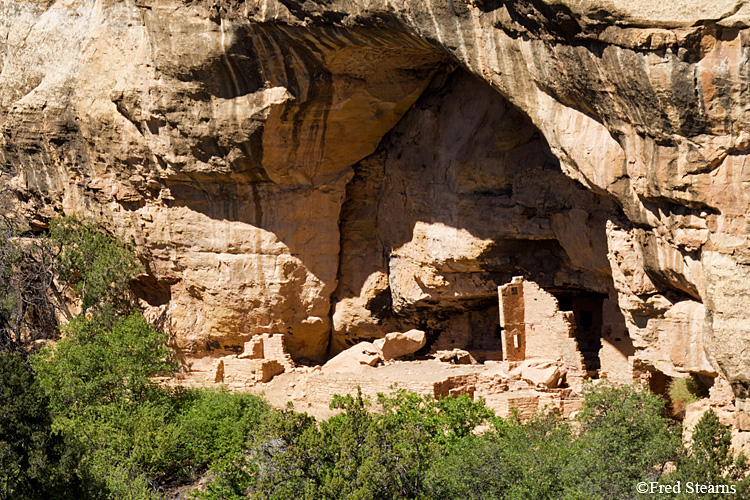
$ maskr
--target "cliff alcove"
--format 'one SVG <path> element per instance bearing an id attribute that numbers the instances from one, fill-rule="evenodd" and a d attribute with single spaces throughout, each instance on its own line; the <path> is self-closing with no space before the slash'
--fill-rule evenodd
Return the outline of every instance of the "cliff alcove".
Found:
<path id="1" fill-rule="evenodd" d="M 419 327 L 428 332 L 430 350 L 460 345 L 493 357 L 504 344 L 498 290 L 520 275 L 539 325 L 587 325 L 590 311 L 592 328 L 578 333 L 593 369 L 598 339 L 599 375 L 628 380 L 640 372 L 727 378 L 742 407 L 750 380 L 747 225 L 748 204 L 747 5 L 690 1 L 690 9 L 639 1 L 602 7 L 601 1 L 505 2 L 427 0 L 221 1 L 146 0 L 45 2 L 0 0 L 4 23 L 0 24 L 0 151 L 4 183 L 17 194 L 18 208 L 40 229 L 57 213 L 84 213 L 115 233 L 132 238 L 149 272 L 138 281 L 150 316 L 162 318 L 188 361 L 198 364 L 241 352 L 245 343 L 262 334 L 284 339 L 293 358 L 322 360 L 358 340 L 374 339 L 390 331 Z M 589 310 L 575 306 L 578 300 L 596 302 Z M 532 347 L 537 329 L 523 331 Z M 560 336 L 560 350 L 572 344 Z"/>
<path id="2" fill-rule="evenodd" d="M 362 341 L 371 341 L 390 332 L 419 328 L 429 333 L 426 351 L 458 348 L 476 352 L 479 359 L 502 359 L 497 289 L 519 275 L 575 303 L 578 341 L 590 362 L 592 374 L 599 370 L 603 300 L 617 300 L 607 256 L 606 220 L 620 211 L 613 199 L 593 193 L 564 175 L 544 139 L 528 118 L 488 85 L 461 69 L 436 76 L 428 89 L 383 140 L 374 154 L 355 165 L 342 208 L 338 287 L 333 296 L 333 329 L 331 347 L 334 353 Z M 624 344 L 630 340 L 622 316 L 608 320 Z M 586 320 L 586 313 L 596 317 L 596 334 Z M 583 307 L 587 299 L 596 306 Z M 583 332 L 597 338 L 589 340 Z"/>

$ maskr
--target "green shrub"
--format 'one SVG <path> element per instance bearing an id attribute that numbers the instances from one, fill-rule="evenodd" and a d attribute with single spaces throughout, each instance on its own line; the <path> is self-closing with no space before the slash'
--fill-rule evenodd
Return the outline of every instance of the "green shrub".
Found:
<path id="1" fill-rule="evenodd" d="M 681 449 L 678 427 L 669 419 L 664 416 L 665 401 L 649 391 L 647 387 L 635 385 L 619 386 L 603 383 L 595 387 L 590 385 L 583 390 L 584 404 L 577 418 L 581 426 L 580 436 L 575 441 L 576 454 L 568 483 L 575 485 L 574 490 L 583 498 L 596 499 L 629 498 L 634 495 L 634 485 L 641 481 L 655 481 L 661 476 L 667 463 L 675 458 Z"/>
<path id="2" fill-rule="evenodd" d="M 456 397 L 447 397 L 436 399 L 430 395 L 421 395 L 401 389 L 396 389 L 390 395 L 378 394 L 377 402 L 382 411 L 383 418 L 390 426 L 400 428 L 410 425 L 417 425 L 428 436 L 431 441 L 444 442 L 467 436 L 477 427 L 490 420 L 494 416 L 494 412 L 485 406 L 484 401 L 473 402 L 467 394 Z"/>
<path id="3" fill-rule="evenodd" d="M 49 238 L 59 246 L 59 253 L 56 260 L 56 267 L 60 283 L 71 288 L 81 300 L 81 308 L 85 312 L 92 308 L 110 307 L 118 311 L 127 311 L 133 306 L 132 297 L 129 290 L 130 281 L 143 269 L 131 248 L 124 242 L 103 232 L 94 224 L 85 222 L 75 216 L 52 219 L 50 223 Z"/>
<path id="4" fill-rule="evenodd" d="M 375 411 L 366 397 L 361 394 L 334 397 L 331 406 L 344 411 L 317 426 L 312 417 L 289 410 L 275 411 L 263 424 L 246 455 L 238 455 L 214 468 L 215 479 L 207 487 L 207 491 L 194 493 L 196 498 L 215 500 L 223 498 L 292 499 L 386 499 L 417 498 L 425 492 L 425 481 L 430 462 L 452 444 L 472 436 L 472 431 L 493 413 L 480 402 L 473 403 L 467 396 L 437 400 L 405 391 L 397 391 L 389 396 L 378 395 L 379 411 Z"/>
<path id="5" fill-rule="evenodd" d="M 212 465 L 211 472 L 213 479 L 205 484 L 205 490 L 196 489 L 188 494 L 188 498 L 194 500 L 246 500 L 254 484 L 258 469 L 246 453 L 238 453 L 221 458 Z"/>
<path id="6" fill-rule="evenodd" d="M 703 384 L 694 375 L 686 378 L 675 378 L 670 381 L 667 387 L 667 393 L 672 404 L 673 413 L 678 416 L 684 415 L 684 411 L 686 406 L 708 396 L 708 392 Z"/>
<path id="7" fill-rule="evenodd" d="M 49 398 L 56 426 L 81 456 L 80 471 L 87 481 L 98 486 L 98 495 L 112 498 L 156 498 L 150 481 L 176 469 L 177 433 L 169 421 L 171 406 L 163 402 L 170 397 L 151 378 L 157 375 L 168 374 L 174 369 L 171 350 L 166 346 L 166 337 L 148 324 L 138 311 L 119 317 L 106 314 L 96 315 L 90 319 L 81 314 L 65 327 L 66 336 L 53 347 L 44 349 L 32 361 L 41 385 Z"/>
<path id="8" fill-rule="evenodd" d="M 0 357 L 0 466 L 0 498 L 68 498 L 61 492 L 70 491 L 74 498 L 153 499 L 162 498 L 162 486 L 193 480 L 210 464 L 220 465 L 240 456 L 269 409 L 261 398 L 246 394 L 230 394 L 225 391 L 171 389 L 154 382 L 156 376 L 173 374 L 177 366 L 165 335 L 149 324 L 134 305 L 128 290 L 129 282 L 141 267 L 128 245 L 75 218 L 65 218 L 51 222 L 50 239 L 58 248 L 56 266 L 62 282 L 81 298 L 83 313 L 74 318 L 63 328 L 64 338 L 31 358 L 36 377 L 29 369 Z M 0 260 L 0 278 L 18 274 L 16 254 L 8 253 L 9 259 Z M 71 484 L 77 477 L 88 489 L 54 490 L 54 485 Z M 57 471 L 63 457 L 71 457 L 67 481 Z M 13 250 L 7 239 L 0 241 L 0 253 Z M 0 310 L 0 320 L 10 321 L 5 308 Z M 0 289 L 0 299 L 16 303 Z"/>
<path id="9" fill-rule="evenodd" d="M 81 314 L 65 327 L 66 336 L 53 347 L 44 349 L 33 360 L 34 368 L 52 403 L 54 410 L 59 413 L 68 413 L 72 411 L 85 411 L 89 408 L 118 401 L 133 401 L 147 398 L 148 392 L 156 387 L 151 377 L 172 373 L 177 366 L 172 359 L 172 351 L 166 344 L 166 336 L 147 323 L 140 312 L 132 312 L 126 316 L 114 318 L 108 315 L 102 315 L 89 319 Z"/>
<path id="10" fill-rule="evenodd" d="M 537 416 L 525 422 L 513 417 L 506 419 L 495 419 L 493 429 L 479 436 L 468 435 L 446 447 L 430 465 L 427 482 L 428 498 L 449 498 L 459 500 L 528 499 L 540 500 L 562 498 L 566 487 L 566 473 L 572 460 L 574 435 L 568 422 L 552 414 Z"/>
<path id="11" fill-rule="evenodd" d="M 70 443 L 81 455 L 80 469 L 87 479 L 98 486 L 100 495 L 116 498 L 159 498 L 159 488 L 165 484 L 178 484 L 193 480 L 212 463 L 220 463 L 230 457 L 240 454 L 268 410 L 267 404 L 259 397 L 247 394 L 236 394 L 202 389 L 186 391 L 162 389 L 149 392 L 149 399 L 105 401 L 95 406 L 82 406 L 56 418 L 56 426 L 63 431 Z"/>
<path id="12" fill-rule="evenodd" d="M 750 465 L 743 453 L 735 457 L 731 450 L 731 435 L 730 428 L 720 423 L 719 418 L 713 410 L 709 409 L 702 417 L 693 430 L 692 440 L 690 453 L 683 455 L 677 463 L 677 470 L 668 477 L 670 482 L 682 481 L 683 489 L 681 498 L 708 500 L 717 499 L 737 499 L 746 498 L 750 489 Z M 735 493 L 731 494 L 723 493 L 700 493 L 690 492 L 687 487 L 687 482 L 710 485 L 723 485 L 732 486 Z"/>
<path id="13" fill-rule="evenodd" d="M 170 371 L 173 367 L 171 352 L 164 344 L 164 337 L 147 324 L 138 312 L 113 321 L 112 327 L 80 317 L 71 324 L 67 337 L 58 342 L 55 350 L 45 351 L 35 359 L 35 366 L 56 410 L 57 425 L 81 451 L 83 470 L 115 498 L 127 490 L 127 494 L 139 498 L 152 498 L 154 486 L 165 482 L 191 480 L 211 462 L 240 451 L 245 447 L 249 436 L 267 410 L 267 405 L 257 396 L 204 390 L 182 391 L 159 387 L 149 378 Z"/>
<path id="14" fill-rule="evenodd" d="M 180 412 L 176 417 L 176 424 L 179 429 L 179 440 L 193 468 L 198 469 L 221 459 L 235 455 L 247 448 L 248 441 L 271 409 L 266 402 L 256 395 L 211 390 L 194 391 L 194 397 Z"/>
<path id="15" fill-rule="evenodd" d="M 0 499 L 74 499 L 83 497 L 82 487 L 75 473 L 77 458 L 66 446 L 62 437 L 53 431 L 52 418 L 48 409 L 48 402 L 22 355 L 18 352 L 0 351 Z"/>

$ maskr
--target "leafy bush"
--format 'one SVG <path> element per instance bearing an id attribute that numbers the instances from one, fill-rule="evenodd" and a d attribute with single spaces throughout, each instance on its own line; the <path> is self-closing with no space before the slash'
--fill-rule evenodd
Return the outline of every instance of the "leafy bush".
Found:
<path id="1" fill-rule="evenodd" d="M 640 387 L 618 387 L 602 384 L 586 389 L 584 405 L 576 425 L 554 414 L 539 415 L 529 420 L 491 418 L 492 413 L 481 401 L 473 402 L 466 396 L 438 400 L 400 390 L 389 396 L 379 395 L 377 411 L 362 395 L 335 397 L 331 407 L 343 409 L 342 413 L 318 425 L 309 417 L 287 409 L 268 419 L 246 454 L 237 455 L 214 470 L 215 478 L 196 498 L 211 500 L 229 498 L 288 499 L 298 498 L 361 499 L 426 499 L 430 498 L 519 500 L 526 499 L 635 499 L 637 482 L 658 479 L 667 461 L 676 457 L 681 445 L 670 420 L 663 417 L 664 401 Z M 491 419 L 493 428 L 477 435 L 478 427 Z"/>
<path id="2" fill-rule="evenodd" d="M 605 383 L 584 389 L 584 404 L 575 425 L 553 414 L 539 415 L 525 422 L 514 417 L 496 420 L 492 430 L 480 436 L 470 436 L 448 449 L 448 453 L 436 461 L 430 469 L 429 490 L 431 498 L 520 500 L 527 499 L 626 499 L 636 497 L 635 484 L 658 478 L 666 462 L 677 455 L 680 445 L 671 422 L 662 416 L 664 402 L 644 388 L 636 386 L 616 387 Z"/>
<path id="3" fill-rule="evenodd" d="M 206 390 L 174 391 L 164 390 L 160 398 L 152 392 L 150 400 L 134 402 L 116 401 L 58 419 L 58 424 L 80 451 L 82 458 L 80 467 L 87 476 L 100 484 L 100 494 L 106 494 L 114 498 L 160 498 L 159 489 L 168 483 L 172 484 L 194 480 L 208 465 L 239 453 L 245 448 L 251 435 L 267 410 L 266 404 L 257 396 Z"/>
<path id="4" fill-rule="evenodd" d="M 673 413 L 677 416 L 684 416 L 685 407 L 690 404 L 696 402 L 704 397 L 708 397 L 708 392 L 701 382 L 694 376 L 684 378 L 676 378 L 671 380 L 667 387 L 667 393 L 672 404 Z"/>
<path id="5" fill-rule="evenodd" d="M 383 420 L 395 428 L 402 428 L 409 425 L 416 424 L 432 441 L 445 442 L 465 437 L 472 433 L 474 429 L 488 421 L 495 413 L 484 405 L 483 399 L 474 403 L 468 395 L 462 395 L 458 397 L 447 397 L 436 399 L 430 395 L 419 395 L 399 388 L 388 395 L 379 394 L 377 401 L 383 413 Z M 334 400 L 334 406 L 339 400 L 339 404 L 348 400 L 339 398 Z"/>
<path id="6" fill-rule="evenodd" d="M 688 482 L 709 485 L 733 485 L 734 494 L 721 493 L 691 492 L 684 486 L 682 498 L 703 499 L 709 500 L 716 499 L 735 499 L 746 498 L 750 489 L 750 465 L 743 453 L 735 457 L 731 450 L 731 433 L 729 427 L 721 424 L 717 415 L 713 410 L 709 409 L 702 417 L 693 431 L 691 449 L 689 454 L 685 454 L 677 463 L 677 470 L 668 477 L 671 482 L 681 481 L 686 486 Z"/>
<path id="7" fill-rule="evenodd" d="M 161 498 L 164 484 L 194 480 L 209 464 L 226 462 L 230 457 L 239 456 L 268 410 L 267 404 L 257 396 L 205 390 L 170 389 L 155 383 L 154 376 L 173 374 L 176 366 L 165 335 L 149 324 L 134 305 L 128 292 L 129 282 L 140 269 L 137 259 L 125 243 L 74 217 L 51 222 L 50 239 L 59 251 L 55 265 L 62 282 L 81 298 L 83 312 L 63 327 L 64 338 L 31 358 L 36 378 L 25 364 L 19 365 L 11 355 L 0 352 L 0 466 L 0 498 L 65 498 L 69 491 L 73 498 L 152 499 Z M 0 260 L 0 278 L 19 275 L 17 248 L 8 238 L 0 241 L 0 253 L 8 249 L 8 259 Z M 16 289 L 0 289 L 0 305 L 17 302 Z M 88 486 L 86 490 L 70 488 L 55 489 L 60 484 Z M 0 318 L 9 319 L 2 308 Z M 65 474 L 56 472 L 65 464 Z"/>
<path id="8" fill-rule="evenodd" d="M 169 396 L 150 379 L 155 376 L 170 373 L 174 368 L 171 351 L 166 345 L 166 337 L 148 324 L 138 311 L 121 317 L 105 314 L 96 315 L 90 319 L 83 315 L 77 317 L 65 327 L 66 336 L 53 347 L 44 349 L 32 359 L 37 376 L 49 399 L 56 426 L 82 458 L 79 467 L 87 482 L 98 485 L 99 495 L 107 495 L 112 498 L 155 498 L 149 481 L 162 469 L 171 470 L 175 468 L 171 461 L 177 441 L 168 421 L 170 406 L 163 403 Z"/>
<path id="9" fill-rule="evenodd" d="M 474 500 L 511 499 L 542 499 L 562 498 L 566 486 L 566 473 L 572 459 L 573 432 L 569 423 L 553 415 L 539 415 L 524 423 L 516 417 L 495 420 L 493 429 L 479 436 L 469 435 L 447 447 L 431 465 L 428 474 L 428 497 Z"/>
<path id="10" fill-rule="evenodd" d="M 171 390 L 157 385 L 151 377 L 170 373 L 175 367 L 165 336 L 148 324 L 137 311 L 112 320 L 107 314 L 90 319 L 79 315 L 66 329 L 67 335 L 52 349 L 45 350 L 33 360 L 39 379 L 49 395 L 56 417 L 56 424 L 81 453 L 81 468 L 89 478 L 100 484 L 103 493 L 113 498 L 157 498 L 156 487 L 166 482 L 190 480 L 209 464 L 222 457 L 239 452 L 245 447 L 250 434 L 268 408 L 260 398 L 250 395 L 235 395 L 224 392 Z"/>
<path id="11" fill-rule="evenodd" d="M 0 351 L 0 499 L 54 499 L 79 498 L 82 494 L 80 485 L 74 472 L 76 457 L 66 448 L 63 439 L 52 429 L 52 418 L 47 407 L 48 401 L 40 388 L 24 358 L 19 352 Z"/>
<path id="12" fill-rule="evenodd" d="M 616 386 L 604 383 L 595 387 L 590 385 L 583 390 L 584 404 L 577 420 L 581 423 L 580 435 L 575 443 L 579 459 L 574 461 L 571 482 L 577 478 L 576 491 L 584 498 L 594 499 L 629 498 L 634 495 L 634 485 L 640 481 L 655 481 L 662 475 L 668 462 L 674 459 L 681 449 L 678 427 L 663 415 L 666 402 L 643 386 Z"/>
<path id="13" fill-rule="evenodd" d="M 81 307 L 84 312 L 93 307 L 111 307 L 118 311 L 127 311 L 133 306 L 129 287 L 130 281 L 143 269 L 131 248 L 120 239 L 106 234 L 93 224 L 85 222 L 74 216 L 51 220 L 50 225 L 49 236 L 59 247 L 56 269 L 61 283 L 71 288 L 81 300 Z"/>
<path id="14" fill-rule="evenodd" d="M 361 394 L 335 397 L 330 407 L 341 409 L 341 413 L 317 425 L 311 417 L 288 409 L 274 412 L 261 426 L 247 453 L 237 455 L 213 468 L 214 480 L 207 485 L 206 491 L 193 493 L 195 498 L 210 500 L 234 498 L 281 499 L 303 498 L 310 499 L 388 499 L 417 498 L 424 493 L 429 464 L 450 443 L 473 436 L 472 431 L 493 413 L 480 402 L 474 403 L 466 396 L 438 400 L 400 390 L 389 396 L 378 395 L 379 411 L 374 410 L 369 400 Z"/>
<path id="15" fill-rule="evenodd" d="M 246 448 L 250 439 L 270 411 L 268 404 L 260 398 L 251 394 L 233 393 L 205 389 L 196 391 L 180 409 L 175 419 L 179 432 L 178 438 L 191 466 L 196 469 L 241 452 Z"/>
<path id="16" fill-rule="evenodd" d="M 147 323 L 140 312 L 132 312 L 125 317 L 113 317 L 106 315 L 96 316 L 90 319 L 81 314 L 65 327 L 66 337 L 62 339 L 52 348 L 45 348 L 34 359 L 34 368 L 51 401 L 55 411 L 64 414 L 118 401 L 133 401 L 146 399 L 149 392 L 156 387 L 151 377 L 172 373 L 176 367 L 172 357 L 172 351 L 166 344 L 166 336 Z"/>

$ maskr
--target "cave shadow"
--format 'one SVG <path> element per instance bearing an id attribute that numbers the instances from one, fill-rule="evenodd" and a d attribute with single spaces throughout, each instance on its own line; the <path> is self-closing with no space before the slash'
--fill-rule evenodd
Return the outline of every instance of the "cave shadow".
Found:
<path id="1" fill-rule="evenodd" d="M 340 280 L 332 302 L 357 296 L 368 277 L 377 272 L 387 273 L 402 249 L 417 237 L 415 231 L 421 226 L 443 226 L 447 232 L 458 230 L 466 237 L 492 242 L 475 259 L 480 267 L 466 272 L 486 282 L 486 290 L 454 300 L 425 299 L 391 314 L 402 318 L 402 328 L 424 328 L 433 344 L 449 316 L 484 310 L 497 323 L 497 287 L 520 275 L 544 287 L 602 294 L 614 290 L 606 254 L 606 219 L 622 212 L 612 199 L 593 193 L 563 174 L 541 133 L 531 123 L 529 119 L 487 84 L 460 69 L 444 78 L 444 82 L 424 94 L 395 128 L 383 138 L 377 151 L 369 158 L 357 164 L 342 211 L 342 254 L 339 277 L 353 276 L 357 279 Z M 570 255 L 558 235 L 560 231 L 578 231 L 572 239 L 597 240 L 607 270 L 580 268 L 581 259 Z M 566 224 L 566 215 L 577 211 L 593 214 L 578 228 L 574 217 Z M 460 274 L 461 261 L 445 267 L 446 275 Z"/>

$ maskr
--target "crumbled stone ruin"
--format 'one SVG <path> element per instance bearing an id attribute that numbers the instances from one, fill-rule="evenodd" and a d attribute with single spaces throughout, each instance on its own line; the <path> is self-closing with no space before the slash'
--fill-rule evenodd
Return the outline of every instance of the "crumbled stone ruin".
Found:
<path id="1" fill-rule="evenodd" d="M 502 328 L 503 352 L 503 359 L 509 361 L 524 361 L 528 359 L 548 359 L 559 360 L 569 368 L 569 375 L 575 372 L 597 375 L 599 367 L 598 350 L 592 340 L 600 341 L 601 335 L 600 331 L 601 325 L 597 325 L 599 332 L 593 332 L 593 322 L 585 323 L 578 323 L 572 311 L 561 311 L 557 301 L 551 294 L 547 293 L 532 282 L 526 282 L 521 277 L 513 279 L 510 284 L 499 287 L 500 323 Z M 591 311 L 584 311 L 590 315 Z"/>
<path id="2" fill-rule="evenodd" d="M 516 277 L 509 283 L 498 288 L 502 335 L 503 359 L 509 361 L 523 361 L 529 359 L 547 359 L 558 360 L 567 367 L 568 377 L 595 378 L 603 377 L 623 382 L 632 381 L 634 376 L 633 358 L 634 350 L 623 320 L 615 315 L 608 314 L 604 306 L 610 306 L 606 296 L 593 293 L 583 293 L 575 295 L 560 292 L 557 297 L 520 277 Z"/>
<path id="3" fill-rule="evenodd" d="M 56 213 L 81 213 L 134 242 L 147 270 L 134 286 L 150 316 L 163 319 L 188 369 L 209 382 L 273 384 L 293 376 L 328 377 L 318 366 L 349 349 L 396 332 L 423 331 L 426 344 L 410 356 L 416 367 L 430 357 L 455 361 L 442 368 L 483 372 L 446 389 L 500 396 L 511 392 L 524 409 L 547 404 L 573 412 L 576 379 L 647 380 L 658 391 L 671 379 L 695 375 L 711 388 L 710 404 L 728 410 L 738 433 L 750 430 L 750 352 L 747 157 L 750 145 L 747 57 L 750 8 L 745 2 L 656 2 L 400 0 L 204 0 L 72 1 L 0 0 L 0 143 L 1 179 L 34 231 L 42 231 Z M 282 339 L 287 353 L 257 358 L 255 339 Z M 387 359 L 363 370 L 391 369 Z M 362 360 L 380 356 L 369 347 Z"/>

